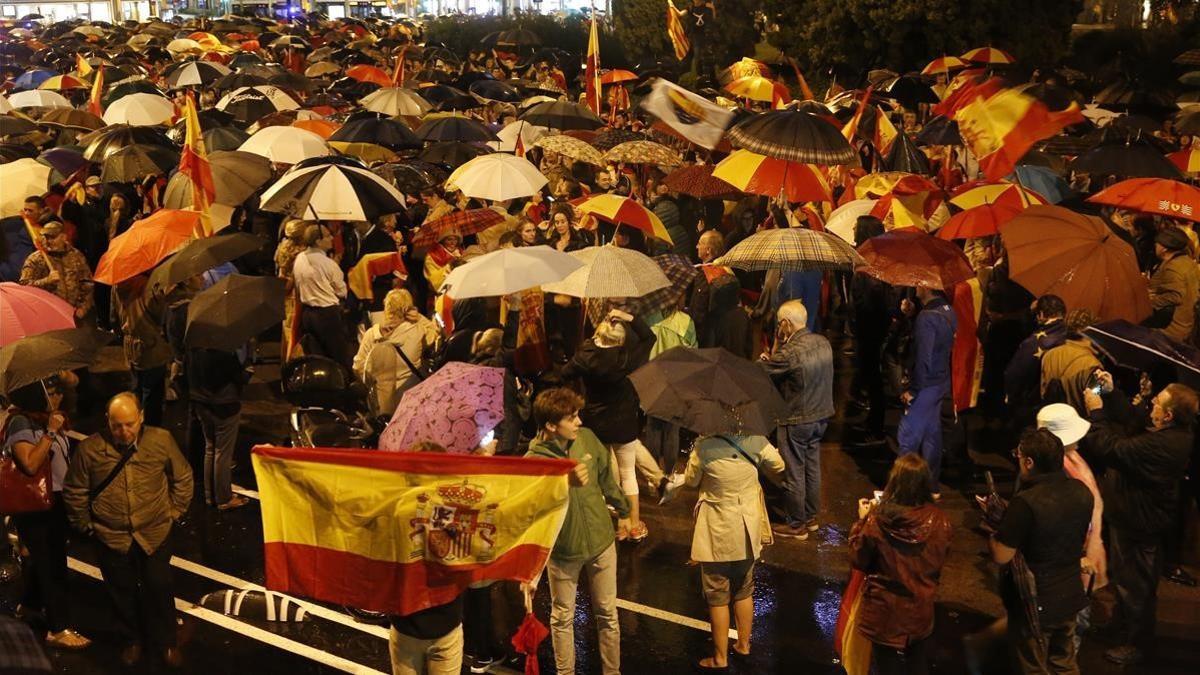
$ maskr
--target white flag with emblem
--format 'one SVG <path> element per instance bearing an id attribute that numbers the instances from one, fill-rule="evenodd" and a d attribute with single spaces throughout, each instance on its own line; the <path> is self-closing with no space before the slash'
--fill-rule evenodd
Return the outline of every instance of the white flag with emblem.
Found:
<path id="1" fill-rule="evenodd" d="M 689 140 L 704 148 L 713 149 L 718 145 L 730 121 L 734 116 L 732 112 L 711 102 L 704 98 L 664 79 L 654 79 L 652 85 L 651 92 L 643 98 L 640 105 L 645 110 L 653 114 L 674 130 Z"/>

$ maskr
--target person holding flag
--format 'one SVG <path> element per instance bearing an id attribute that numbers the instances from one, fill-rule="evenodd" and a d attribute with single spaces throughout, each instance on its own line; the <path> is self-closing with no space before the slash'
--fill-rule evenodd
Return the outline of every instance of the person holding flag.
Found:
<path id="1" fill-rule="evenodd" d="M 184 104 L 184 117 L 185 141 L 180 159 L 179 173 L 188 177 L 191 187 L 191 208 L 200 213 L 200 230 L 195 233 L 196 239 L 213 235 L 209 208 L 215 197 L 215 190 L 211 168 L 209 164 L 193 95 L 187 94 Z"/>
<path id="2" fill-rule="evenodd" d="M 599 117 L 602 105 L 601 94 L 602 87 L 601 82 L 598 29 L 595 11 L 593 7 L 589 37 L 584 77 L 585 81 L 585 99 L 587 107 Z"/>

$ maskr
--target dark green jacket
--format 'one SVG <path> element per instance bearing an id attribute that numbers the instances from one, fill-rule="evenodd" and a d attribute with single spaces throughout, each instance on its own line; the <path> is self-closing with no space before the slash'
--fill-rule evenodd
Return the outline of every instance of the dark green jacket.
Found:
<path id="1" fill-rule="evenodd" d="M 569 501 L 564 523 L 551 555 L 558 562 L 589 560 L 597 556 L 615 541 L 613 524 L 605 503 L 611 504 L 621 517 L 627 517 L 630 510 L 630 503 L 619 487 L 610 452 L 588 428 L 581 428 L 577 439 L 566 449 L 561 442 L 533 439 L 525 456 L 560 459 L 567 458 L 587 465 L 589 477 L 588 485 L 580 487 L 572 486 L 569 491 Z"/>

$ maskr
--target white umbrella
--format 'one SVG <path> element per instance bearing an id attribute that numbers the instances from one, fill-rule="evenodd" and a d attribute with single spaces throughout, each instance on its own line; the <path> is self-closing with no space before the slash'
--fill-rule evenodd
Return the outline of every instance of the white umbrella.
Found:
<path id="1" fill-rule="evenodd" d="M 293 110 L 301 107 L 299 103 L 280 88 L 272 85 L 255 85 L 236 89 L 229 92 L 217 102 L 216 107 L 223 111 L 240 97 L 255 92 L 262 95 L 274 105 L 276 110 Z"/>
<path id="2" fill-rule="evenodd" d="M 239 150 L 252 153 L 266 157 L 273 162 L 288 164 L 293 164 L 312 157 L 328 156 L 334 154 L 325 140 L 313 132 L 290 126 L 272 126 L 261 129 L 243 143 Z"/>
<path id="3" fill-rule="evenodd" d="M 6 97 L 0 94 L 0 114 L 6 114 L 15 109 L 11 104 Z"/>
<path id="4" fill-rule="evenodd" d="M 44 194 L 48 189 L 51 167 L 31 158 L 24 158 L 0 165 L 0 218 L 21 215 L 25 198 L 31 196 Z"/>
<path id="5" fill-rule="evenodd" d="M 441 290 L 456 299 L 502 296 L 562 280 L 585 264 L 572 255 L 560 252 L 548 246 L 541 246 L 501 249 L 476 258 L 453 270 L 446 277 Z"/>
<path id="6" fill-rule="evenodd" d="M 499 152 L 515 152 L 518 136 L 524 148 L 530 149 L 538 140 L 552 132 L 548 127 L 530 124 L 521 120 L 517 120 L 508 124 L 496 134 L 499 140 L 488 142 L 486 145 Z"/>
<path id="7" fill-rule="evenodd" d="M 104 112 L 103 118 L 106 124 L 127 124 L 137 126 L 145 126 L 164 125 L 169 123 L 176 113 L 174 105 L 169 99 L 155 94 L 138 92 L 126 95 L 111 103 Z"/>
<path id="8" fill-rule="evenodd" d="M 392 116 L 422 116 L 433 107 L 414 91 L 400 87 L 385 87 L 377 90 L 360 100 L 360 104 L 367 110 L 383 113 Z"/>
<path id="9" fill-rule="evenodd" d="M 89 25 L 84 25 L 74 28 L 72 32 L 80 35 L 102 37 L 106 32 L 98 26 L 87 24 Z"/>
<path id="10" fill-rule="evenodd" d="M 73 107 L 68 99 L 57 92 L 46 90 L 35 89 L 11 94 L 8 99 L 9 104 L 14 108 L 46 107 L 51 108 L 69 108 Z"/>
<path id="11" fill-rule="evenodd" d="M 137 51 L 143 51 L 150 46 L 150 45 L 155 38 L 153 35 L 142 33 L 134 35 L 127 40 L 126 44 L 130 47 Z"/>
<path id="12" fill-rule="evenodd" d="M 204 48 L 195 40 L 185 38 L 181 38 L 170 41 L 165 49 L 173 55 L 177 55 L 191 51 L 202 52 Z"/>
<path id="13" fill-rule="evenodd" d="M 500 153 L 479 156 L 467 162 L 454 171 L 446 181 L 446 188 L 460 191 L 469 197 L 499 201 L 531 196 L 546 185 L 548 181 L 531 162 L 522 158 Z"/>
<path id="14" fill-rule="evenodd" d="M 1115 119 L 1122 116 L 1123 113 L 1116 112 L 1105 109 L 1094 103 L 1085 104 L 1082 115 L 1100 127 L 1106 126 Z"/>
<path id="15" fill-rule="evenodd" d="M 878 200 L 872 199 L 857 199 L 849 202 L 835 209 L 830 215 L 825 224 L 825 229 L 853 245 L 855 244 L 855 228 L 858 217 L 869 214 Z"/>
<path id="16" fill-rule="evenodd" d="M 298 217 L 326 220 L 375 221 L 383 215 L 404 210 L 405 198 L 397 189 L 377 175 L 365 168 L 332 162 L 343 160 L 328 160 L 329 162 L 289 170 L 260 197 L 260 208 L 267 211 L 282 212 Z"/>
<path id="17" fill-rule="evenodd" d="M 544 291 L 582 298 L 625 298 L 640 297 L 654 291 L 670 286 L 671 282 L 653 259 L 639 252 L 611 245 L 585 248 L 569 254 L 585 264 L 561 281 L 542 285 Z"/>

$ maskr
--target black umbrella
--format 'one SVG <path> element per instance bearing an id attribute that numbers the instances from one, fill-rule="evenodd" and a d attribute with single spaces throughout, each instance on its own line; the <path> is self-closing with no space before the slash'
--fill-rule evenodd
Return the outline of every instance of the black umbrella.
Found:
<path id="1" fill-rule="evenodd" d="M 417 82 L 431 82 L 441 84 L 447 84 L 455 81 L 454 76 L 441 70 L 427 68 L 417 71 L 411 78 Z"/>
<path id="2" fill-rule="evenodd" d="M 382 146 L 392 150 L 417 149 L 422 148 L 422 142 L 410 128 L 396 119 L 390 118 L 375 119 L 366 118 L 349 121 L 327 138 L 329 142 L 370 143 Z"/>
<path id="3" fill-rule="evenodd" d="M 206 61 L 190 61 L 175 65 L 166 76 L 166 81 L 170 89 L 178 89 L 186 87 L 206 87 L 218 81 L 230 73 L 230 69 L 222 65 Z"/>
<path id="4" fill-rule="evenodd" d="M 588 107 L 569 101 L 554 101 L 541 103 L 531 106 L 519 115 L 519 119 L 531 124 L 542 126 L 561 131 L 574 130 L 594 130 L 605 126 L 605 122 L 598 117 Z"/>
<path id="5" fill-rule="evenodd" d="M 1160 90 L 1146 87 L 1134 82 L 1123 80 L 1110 84 L 1094 96 L 1095 102 L 1102 107 L 1113 110 L 1120 110 L 1130 112 L 1145 112 L 1154 113 L 1177 109 L 1176 106 L 1168 94 Z"/>
<path id="6" fill-rule="evenodd" d="M 1160 151 L 1144 141 L 1103 144 L 1079 156 L 1071 165 L 1072 171 L 1097 175 L 1114 175 L 1124 177 L 1154 177 L 1180 180 L 1184 178 L 1179 169 L 1167 159 Z"/>
<path id="7" fill-rule="evenodd" d="M 244 87 L 250 87 L 268 84 L 267 78 L 258 75 L 239 72 L 235 72 L 224 76 L 214 82 L 213 88 L 219 91 L 230 91 Z"/>
<path id="8" fill-rule="evenodd" d="M 438 183 L 437 177 L 432 173 L 421 168 L 407 163 L 384 163 L 372 167 L 372 171 L 389 182 L 406 195 L 416 195 L 421 191 Z"/>
<path id="9" fill-rule="evenodd" d="M 441 101 L 434 106 L 433 110 L 439 112 L 470 110 L 484 107 L 485 104 L 479 99 L 470 95 L 457 96 Z"/>
<path id="10" fill-rule="evenodd" d="M 780 110 L 756 115 L 735 125 L 728 130 L 727 136 L 734 147 L 747 149 L 752 152 L 790 161 L 818 164 L 849 164 L 857 161 L 858 155 L 843 136 L 838 128 L 818 116 L 796 111 Z"/>
<path id="11" fill-rule="evenodd" d="M 929 176 L 933 174 L 928 158 L 916 145 L 908 135 L 901 131 L 894 140 L 884 163 L 890 171 L 899 171 Z"/>
<path id="12" fill-rule="evenodd" d="M 758 365 L 720 348 L 706 349 L 675 347 L 663 353 L 631 374 L 629 378 L 637 391 L 641 406 L 647 415 L 668 421 L 703 435 L 731 433 L 769 435 L 778 425 L 778 421 L 786 417 L 788 408 L 768 375 Z"/>
<path id="13" fill-rule="evenodd" d="M 466 90 L 473 84 L 480 81 L 496 81 L 494 77 L 488 73 L 480 71 L 469 71 L 464 73 L 454 82 L 454 86 L 460 89 Z"/>
<path id="14" fill-rule="evenodd" d="M 922 146 L 957 145 L 963 145 L 963 140 L 959 131 L 957 122 L 952 119 L 942 116 L 937 116 L 928 121 L 917 136 L 916 141 L 917 145 Z"/>
<path id="15" fill-rule="evenodd" d="M 163 132 L 152 127 L 118 124 L 107 126 L 77 139 L 78 143 L 85 147 L 84 157 L 90 161 L 101 162 L 108 156 L 119 149 L 136 144 L 147 144 L 173 148 L 174 144 Z"/>
<path id="16" fill-rule="evenodd" d="M 238 149 L 250 136 L 247 132 L 233 127 L 218 127 L 203 132 L 202 137 L 205 145 L 205 149 L 209 152 L 220 151 L 233 151 Z"/>
<path id="17" fill-rule="evenodd" d="M 465 91 L 443 84 L 419 87 L 416 91 L 423 98 L 430 103 L 437 104 L 447 100 L 468 95 Z"/>
<path id="18" fill-rule="evenodd" d="M 335 94 L 345 99 L 357 101 L 367 96 L 380 88 L 380 85 L 374 82 L 364 81 L 359 81 L 349 77 L 342 77 L 331 83 L 327 88 L 327 92 L 331 94 Z"/>
<path id="19" fill-rule="evenodd" d="M 158 145 L 142 144 L 134 144 L 117 150 L 107 155 L 103 162 L 101 177 L 104 182 L 123 183 L 137 182 L 148 175 L 165 175 L 179 164 L 180 153 L 174 149 Z"/>
<path id="20" fill-rule="evenodd" d="M 457 141 L 470 143 L 475 142 L 486 142 L 498 140 L 496 134 L 477 120 L 455 116 L 431 119 L 423 123 L 416 131 L 416 137 L 425 142 L 444 142 Z"/>
<path id="21" fill-rule="evenodd" d="M 37 126 L 32 120 L 4 115 L 0 115 L 0 136 L 10 136 L 26 134 L 36 130 Z"/>
<path id="22" fill-rule="evenodd" d="M 1175 341 L 1156 330 L 1139 326 L 1123 320 L 1116 320 L 1087 327 L 1083 332 L 1114 364 L 1142 371 L 1152 375 L 1165 369 L 1173 374 L 1174 380 L 1194 388 L 1200 388 L 1200 349 Z"/>
<path id="23" fill-rule="evenodd" d="M 527 47 L 540 46 L 542 43 L 541 39 L 532 31 L 525 29 L 515 29 L 501 32 L 496 39 L 496 45 L 500 46 L 515 47 Z"/>
<path id="24" fill-rule="evenodd" d="M 1193 108 L 1187 108 L 1181 111 L 1176 119 L 1174 127 L 1177 133 L 1184 133 L 1196 136 L 1200 135 L 1200 106 Z"/>
<path id="25" fill-rule="evenodd" d="M 234 351 L 268 328 L 281 322 L 283 318 L 284 300 L 287 291 L 285 282 L 281 278 L 230 274 L 194 297 L 188 306 L 185 344 L 190 348 L 205 348 L 229 351 Z"/>
<path id="26" fill-rule="evenodd" d="M 219 128 L 231 128 L 238 123 L 232 114 L 213 108 L 198 111 L 197 115 L 202 133 Z M 186 130 L 185 125 L 185 120 L 180 120 L 167 131 L 167 137 L 173 141 L 181 144 L 185 139 Z"/>
<path id="27" fill-rule="evenodd" d="M 377 174 L 371 172 L 359 160 L 348 157 L 319 157 L 308 159 L 298 163 L 262 194 L 260 206 L 262 210 L 286 213 L 295 217 L 304 217 L 319 220 L 375 220 L 383 215 L 404 211 L 404 195 Z"/>
<path id="28" fill-rule="evenodd" d="M 1043 103 L 1051 110 L 1064 110 L 1074 103 L 1082 106 L 1085 102 L 1084 97 L 1072 89 L 1052 83 L 1043 82 L 1025 86 L 1020 88 L 1022 92 L 1037 99 Z"/>
<path id="29" fill-rule="evenodd" d="M 490 149 L 476 145 L 459 142 L 439 142 L 432 144 L 419 154 L 419 158 L 424 161 L 444 165 L 453 169 L 476 157 L 492 152 Z"/>
<path id="30" fill-rule="evenodd" d="M 164 92 L 148 80 L 135 80 L 117 85 L 109 89 L 107 93 L 102 97 L 102 102 L 105 108 L 124 96 L 136 93 L 148 93 L 164 97 L 167 97 Z"/>
<path id="31" fill-rule="evenodd" d="M 264 60 L 257 54 L 249 52 L 243 52 L 234 56 L 229 63 L 230 67 L 237 69 L 253 65 L 263 64 Z"/>
<path id="32" fill-rule="evenodd" d="M 248 233 L 237 232 L 229 234 L 217 234 L 213 236 L 194 240 L 172 255 L 154 269 L 149 278 L 145 292 L 149 295 L 160 292 L 191 277 L 202 274 L 215 267 L 260 249 L 264 244 L 264 239 Z"/>
<path id="33" fill-rule="evenodd" d="M 29 144 L 5 143 L 0 143 L 0 163 L 5 163 L 14 161 L 25 158 L 35 158 L 38 154 L 36 148 Z"/>
<path id="34" fill-rule="evenodd" d="M 0 390 L 6 393 L 51 376 L 62 370 L 69 370 L 90 366 L 96 358 L 99 348 L 108 341 L 109 336 L 90 327 L 54 330 L 19 339 L 0 348 Z"/>
<path id="35" fill-rule="evenodd" d="M 522 98 L 519 91 L 506 83 L 494 80 L 480 80 L 473 83 L 469 86 L 469 93 L 481 98 L 489 100 L 512 103 L 519 102 Z"/>
<path id="36" fill-rule="evenodd" d="M 245 89 L 232 92 L 220 103 L 224 104 L 221 109 L 234 116 L 237 120 L 248 123 L 254 122 L 267 115 L 276 112 L 280 109 L 272 98 L 266 93 L 258 89 Z"/>
<path id="37" fill-rule="evenodd" d="M 301 74 L 289 71 L 283 73 L 277 74 L 269 78 L 268 82 L 273 85 L 297 91 L 308 92 L 313 89 L 313 83 L 311 79 Z"/>
<path id="38" fill-rule="evenodd" d="M 906 75 L 894 78 L 884 89 L 885 95 L 899 102 L 907 109 L 916 110 L 923 103 L 934 104 L 940 102 L 938 96 L 921 77 L 913 75 Z"/>

